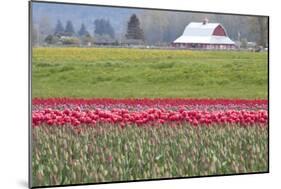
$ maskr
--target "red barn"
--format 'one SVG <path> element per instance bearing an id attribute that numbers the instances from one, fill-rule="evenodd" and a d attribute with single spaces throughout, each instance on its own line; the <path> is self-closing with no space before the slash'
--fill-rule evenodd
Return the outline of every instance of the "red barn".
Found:
<path id="1" fill-rule="evenodd" d="M 192 22 L 188 25 L 186 27 L 182 35 L 171 44 L 175 47 L 184 48 L 190 48 L 211 49 L 234 49 L 235 47 L 235 42 L 234 42 L 228 37 L 225 29 L 221 24 L 217 23 L 209 23 L 206 19 L 202 22 Z"/>

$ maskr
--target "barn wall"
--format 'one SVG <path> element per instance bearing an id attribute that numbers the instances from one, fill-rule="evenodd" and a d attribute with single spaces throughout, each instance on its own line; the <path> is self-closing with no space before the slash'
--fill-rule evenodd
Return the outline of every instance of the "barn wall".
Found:
<path id="1" fill-rule="evenodd" d="M 178 48 L 196 49 L 235 49 L 235 45 L 231 44 L 208 44 L 192 43 L 193 44 L 189 43 L 172 43 L 172 46 Z"/>
<path id="2" fill-rule="evenodd" d="M 220 25 L 216 27 L 212 35 L 219 36 L 226 36 L 226 32 L 225 31 L 221 25 Z"/>

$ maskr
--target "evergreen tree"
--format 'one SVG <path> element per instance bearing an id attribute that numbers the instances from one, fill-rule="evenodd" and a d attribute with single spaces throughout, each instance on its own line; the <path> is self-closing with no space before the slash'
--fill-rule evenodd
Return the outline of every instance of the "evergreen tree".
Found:
<path id="1" fill-rule="evenodd" d="M 84 24 L 82 23 L 81 27 L 78 33 L 79 36 L 81 37 L 87 35 L 89 35 L 89 33 L 86 28 Z"/>
<path id="2" fill-rule="evenodd" d="M 106 33 L 113 38 L 114 38 L 115 35 L 114 30 L 109 21 L 108 19 L 105 23 Z"/>
<path id="3" fill-rule="evenodd" d="M 134 13 L 130 18 L 130 19 L 127 26 L 127 34 L 125 35 L 127 39 L 132 39 L 143 40 L 144 42 L 144 35 L 143 31 L 140 26 L 140 22 L 138 18 Z"/>
<path id="4" fill-rule="evenodd" d="M 74 28 L 72 23 L 69 19 L 69 22 L 68 20 L 65 28 L 64 35 L 69 36 L 74 36 L 75 34 Z"/>
<path id="5" fill-rule="evenodd" d="M 58 20 L 56 25 L 54 35 L 59 36 L 63 35 L 64 31 L 64 28 L 60 20 Z"/>
<path id="6" fill-rule="evenodd" d="M 115 36 L 115 33 L 113 27 L 111 25 L 109 20 L 101 19 L 96 19 L 94 22 L 95 27 L 95 31 L 93 32 L 97 35 L 101 35 L 100 36 L 104 35 L 108 35 L 112 38 L 116 37 Z"/>

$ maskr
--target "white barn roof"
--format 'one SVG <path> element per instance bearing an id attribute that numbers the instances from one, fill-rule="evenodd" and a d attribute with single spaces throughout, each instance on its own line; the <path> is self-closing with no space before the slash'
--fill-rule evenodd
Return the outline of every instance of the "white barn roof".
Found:
<path id="1" fill-rule="evenodd" d="M 188 25 L 187 25 L 182 35 L 173 42 L 176 43 L 192 43 L 211 44 L 236 44 L 227 36 L 219 36 L 213 35 L 214 30 L 219 26 L 223 27 L 218 23 L 208 23 L 204 24 L 201 22 L 192 22 Z"/>

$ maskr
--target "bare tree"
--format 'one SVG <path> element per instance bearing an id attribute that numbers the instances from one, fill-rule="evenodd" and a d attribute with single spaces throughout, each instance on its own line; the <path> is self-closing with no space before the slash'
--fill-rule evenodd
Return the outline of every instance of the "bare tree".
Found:
<path id="1" fill-rule="evenodd" d="M 43 42 L 44 44 L 44 39 L 50 34 L 52 34 L 52 29 L 49 17 L 45 16 L 41 17 L 41 18 L 39 22 L 38 35 L 38 42 L 40 46 Z"/>

